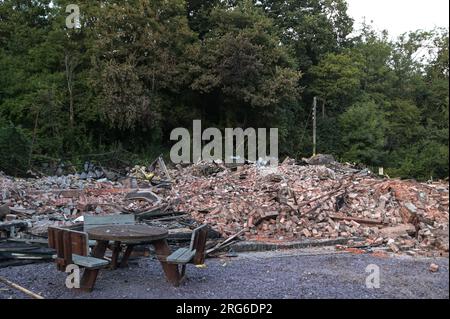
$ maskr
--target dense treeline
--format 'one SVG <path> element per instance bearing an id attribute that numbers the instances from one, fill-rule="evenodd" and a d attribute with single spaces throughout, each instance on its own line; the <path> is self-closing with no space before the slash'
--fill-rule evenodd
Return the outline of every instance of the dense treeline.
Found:
<path id="1" fill-rule="evenodd" d="M 204 127 L 279 127 L 280 153 L 298 158 L 312 153 L 311 110 L 313 97 L 318 96 L 318 152 L 335 154 L 338 159 L 385 167 L 391 176 L 412 177 L 420 179 L 448 177 L 448 84 L 449 76 L 448 53 L 448 30 L 415 31 L 393 40 L 385 33 L 377 33 L 367 25 L 356 31 L 344 0 L 151 0 L 105 1 L 77 0 L 81 13 L 81 28 L 66 29 L 66 6 L 74 0 L 0 0 L 0 169 L 13 174 L 23 173 L 36 159 L 44 157 L 76 157 L 80 154 L 109 150 L 121 147 L 145 157 L 170 148 L 169 132 L 176 127 L 192 127 L 192 119 L 201 119 Z"/>

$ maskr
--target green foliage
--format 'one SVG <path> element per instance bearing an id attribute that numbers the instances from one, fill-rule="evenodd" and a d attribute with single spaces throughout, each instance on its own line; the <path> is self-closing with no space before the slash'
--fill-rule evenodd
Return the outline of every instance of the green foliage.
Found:
<path id="1" fill-rule="evenodd" d="M 362 163 L 374 166 L 383 165 L 385 152 L 384 153 L 385 141 L 385 132 L 387 124 L 383 114 L 379 108 L 371 101 L 359 103 L 352 106 L 344 113 L 339 118 L 340 129 L 341 129 L 343 149 L 342 158 L 346 161 Z"/>
<path id="2" fill-rule="evenodd" d="M 8 125 L 0 122 L 0 170 L 7 174 L 16 175 L 23 175 L 26 173 L 28 166 L 28 161 L 30 153 L 30 143 L 22 129 L 11 124 Z"/>
<path id="3" fill-rule="evenodd" d="M 377 33 L 368 24 L 355 31 L 344 0 L 157 0 L 103 1 L 77 0 L 81 10 L 81 29 L 67 29 L 65 25 L 67 0 L 0 0 L 0 96 L 1 142 L 8 151 L 0 156 L 0 167 L 15 175 L 27 168 L 29 158 L 72 158 L 74 163 L 82 162 L 86 153 L 107 152 L 119 147 L 137 154 L 133 160 L 143 163 L 170 148 L 169 134 L 174 127 L 191 127 L 193 119 L 201 119 L 204 127 L 279 127 L 280 156 L 302 157 L 312 155 L 311 105 L 314 96 L 318 97 L 317 131 L 319 152 L 333 154 L 342 159 L 376 166 L 383 165 L 391 176 L 423 179 L 448 177 L 449 97 L 448 30 L 412 31 L 392 41 L 387 32 Z"/>
<path id="4" fill-rule="evenodd" d="M 299 65 L 302 72 L 307 72 L 310 67 L 317 64 L 324 55 L 339 50 L 339 48 L 346 45 L 348 41 L 348 36 L 352 31 L 353 22 L 347 13 L 347 3 L 342 0 L 306 0 L 302 1 L 294 0 L 264 0 L 260 1 L 255 1 L 267 12 L 268 16 L 272 18 L 276 21 L 276 25 L 281 29 L 282 39 L 283 43 L 289 45 L 295 53 L 295 57 Z"/>
<path id="5" fill-rule="evenodd" d="M 286 154 L 291 153 L 294 149 L 295 143 L 291 136 L 299 135 L 295 128 L 295 114 L 301 91 L 299 84 L 301 74 L 295 67 L 295 62 L 286 46 L 281 43 L 274 21 L 266 16 L 263 10 L 253 5 L 251 1 L 241 1 L 231 8 L 217 7 L 212 10 L 209 19 L 210 29 L 204 34 L 198 62 L 199 68 L 191 86 L 200 102 L 203 121 L 219 128 L 230 127 L 278 127 L 282 146 Z"/>
<path id="6" fill-rule="evenodd" d="M 189 60 L 196 55 L 196 38 L 193 32 L 189 29 L 187 19 L 185 15 L 185 2 L 181 0 L 160 1 L 138 0 L 125 2 L 119 1 L 110 3 L 97 13 L 97 21 L 92 28 L 95 35 L 93 45 L 94 68 L 90 78 L 96 85 L 99 95 L 97 101 L 100 107 L 101 113 L 112 126 L 121 129 L 133 129 L 137 127 L 152 128 L 157 128 L 160 124 L 162 110 L 170 107 L 180 90 L 189 83 L 191 65 Z"/>
<path id="7" fill-rule="evenodd" d="M 412 101 L 402 100 L 395 100 L 387 105 L 385 108 L 385 115 L 388 119 L 388 123 L 386 128 L 387 146 L 387 150 L 394 151 L 406 145 L 413 145 L 420 137 L 425 135 L 426 133 L 421 123 L 421 113 L 419 109 Z"/>
<path id="8" fill-rule="evenodd" d="M 364 64 L 363 57 L 357 54 L 345 53 L 336 54 L 330 53 L 323 58 L 317 66 L 311 67 L 310 72 L 315 79 L 310 88 L 311 94 L 318 96 L 325 100 L 327 104 L 344 106 L 347 103 L 352 103 L 361 93 L 361 89 L 362 81 L 364 76 L 363 69 Z"/>
<path id="9" fill-rule="evenodd" d="M 396 176 L 404 178 L 409 178 L 413 176 L 418 179 L 423 180 L 430 180 L 444 176 L 448 176 L 449 172 L 448 168 L 449 166 L 449 150 L 447 146 L 433 141 L 424 141 L 413 145 L 398 154 L 396 158 L 399 164 L 397 168 L 392 168 L 387 170 L 387 173 Z"/>

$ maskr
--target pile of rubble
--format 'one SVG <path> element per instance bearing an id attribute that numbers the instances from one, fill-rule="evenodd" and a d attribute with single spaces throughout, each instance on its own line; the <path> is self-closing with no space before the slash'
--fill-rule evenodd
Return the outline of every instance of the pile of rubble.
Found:
<path id="1" fill-rule="evenodd" d="M 113 181 L 107 178 L 97 179 L 76 175 L 30 179 L 18 179 L 0 175 L 0 237 L 20 237 L 26 235 L 45 237 L 48 226 L 71 226 L 83 221 L 83 214 L 99 215 L 121 213 L 135 214 L 139 221 L 154 224 L 175 223 L 168 228 L 186 227 L 186 220 L 194 220 L 199 223 L 207 223 L 224 237 L 239 235 L 249 240 L 278 242 L 297 241 L 305 239 L 329 239 L 346 238 L 350 247 L 383 247 L 394 252 L 405 252 L 412 255 L 421 254 L 448 253 L 448 228 L 449 188 L 448 183 L 423 183 L 382 178 L 373 175 L 368 170 L 338 163 L 326 158 L 322 160 L 312 159 L 299 162 L 287 158 L 279 167 L 265 166 L 260 162 L 241 165 L 225 165 L 221 163 L 200 163 L 168 170 L 160 156 L 150 167 L 135 167 L 126 178 Z"/>
<path id="2" fill-rule="evenodd" d="M 245 229 L 244 235 L 246 239 L 254 240 L 275 241 L 300 240 L 304 238 L 351 238 L 351 245 L 363 247 L 386 246 L 394 252 L 405 251 L 412 255 L 429 251 L 448 252 L 448 229 L 449 189 L 448 184 L 439 183 L 429 184 L 380 178 L 372 175 L 368 170 L 360 170 L 334 162 L 323 165 L 297 165 L 292 161 L 288 160 L 276 168 L 245 165 L 229 169 L 220 164 L 201 163 L 170 173 L 177 178 L 170 200 L 176 205 L 175 210 L 186 211 L 196 219 L 211 225 L 226 237 Z M 198 171 L 214 173 L 201 175 Z M 223 167 L 218 171 L 217 166 Z"/>

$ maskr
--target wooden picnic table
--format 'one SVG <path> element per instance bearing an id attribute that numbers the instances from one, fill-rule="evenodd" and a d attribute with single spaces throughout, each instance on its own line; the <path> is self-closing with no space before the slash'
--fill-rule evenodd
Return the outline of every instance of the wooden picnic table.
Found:
<path id="1" fill-rule="evenodd" d="M 90 240 L 96 240 L 96 244 L 93 250 L 93 256 L 97 258 L 104 258 L 106 250 L 110 242 L 113 242 L 112 247 L 113 252 L 111 264 L 111 268 L 123 267 L 127 266 L 128 260 L 135 246 L 139 244 L 153 244 L 157 257 L 161 264 L 168 281 L 175 285 L 179 284 L 179 274 L 177 265 L 167 263 L 165 258 L 171 254 L 170 248 L 167 243 L 168 231 L 163 228 L 147 226 L 148 225 L 107 225 L 93 228 L 86 230 Z M 125 244 L 127 247 L 119 266 L 118 257 L 122 249 L 120 245 Z M 91 275 L 87 269 L 82 277 L 87 277 Z"/>

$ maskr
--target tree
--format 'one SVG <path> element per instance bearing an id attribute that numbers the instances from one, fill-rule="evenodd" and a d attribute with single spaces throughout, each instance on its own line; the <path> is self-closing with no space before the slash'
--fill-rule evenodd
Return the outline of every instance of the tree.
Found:
<path id="1" fill-rule="evenodd" d="M 28 161 L 30 149 L 30 142 L 24 133 L 20 128 L 13 125 L 0 122 L 0 148 L 3 152 L 0 152 L 0 171 L 13 175 L 25 175 L 28 168 Z"/>
<path id="2" fill-rule="evenodd" d="M 288 45 L 294 50 L 296 59 L 301 71 L 306 74 L 310 66 L 317 65 L 322 57 L 328 53 L 335 52 L 348 44 L 348 35 L 352 32 L 353 20 L 347 15 L 347 5 L 346 1 L 340 0 L 308 0 L 304 1 L 288 0 L 263 0 L 261 1 L 256 1 L 276 23 L 281 30 L 281 38 L 284 44 Z"/>
<path id="3" fill-rule="evenodd" d="M 310 72 L 314 79 L 309 89 L 310 94 L 315 95 L 324 100 L 324 103 L 328 105 L 328 109 L 333 111 L 334 114 L 342 112 L 347 107 L 355 102 L 362 94 L 361 88 L 364 76 L 363 70 L 364 64 L 363 58 L 360 54 L 348 52 L 338 54 L 334 53 L 330 53 L 325 56 L 317 66 L 311 67 Z"/>
<path id="4" fill-rule="evenodd" d="M 425 181 L 444 177 L 448 177 L 449 172 L 448 168 L 449 150 L 447 145 L 439 143 L 430 139 L 423 139 L 418 142 L 396 151 L 398 156 L 395 167 L 387 170 L 388 174 L 404 178 L 409 178 L 413 177 L 417 179 Z"/>
<path id="5" fill-rule="evenodd" d="M 342 158 L 346 161 L 356 162 L 376 166 L 385 164 L 385 132 L 387 124 L 383 113 L 375 103 L 371 101 L 354 104 L 338 118 L 341 131 L 343 148 L 342 154 Z"/>
<path id="6" fill-rule="evenodd" d="M 144 157 L 170 147 L 170 131 L 176 127 L 191 127 L 193 119 L 203 119 L 203 127 L 278 127 L 280 156 L 287 155 L 298 158 L 311 154 L 311 107 L 314 95 L 318 97 L 318 151 L 335 154 L 343 159 L 374 165 L 383 165 L 391 176 L 425 179 L 448 177 L 449 103 L 448 29 L 412 31 L 394 39 L 385 31 L 379 33 L 367 24 L 354 31 L 345 0 L 157 0 L 103 1 L 77 0 L 81 13 L 80 28 L 68 29 L 65 25 L 67 0 L 0 0 L 0 115 L 3 136 L 18 135 L 17 146 L 23 145 L 27 164 L 33 160 L 64 156 L 77 158 L 83 154 L 123 147 Z"/>
<path id="7" fill-rule="evenodd" d="M 209 17 L 214 8 L 224 4 L 219 0 L 187 0 L 187 16 L 189 23 L 190 28 L 196 33 L 197 33 L 200 39 L 203 39 L 204 35 L 209 32 Z"/>
<path id="8" fill-rule="evenodd" d="M 271 19 L 267 18 L 262 10 L 253 6 L 252 1 L 239 1 L 236 6 L 229 8 L 215 8 L 210 17 L 211 31 L 205 34 L 201 49 L 200 68 L 197 77 L 192 84 L 192 88 L 204 96 L 204 101 L 211 102 L 203 105 L 204 113 L 211 112 L 218 115 L 220 125 L 228 127 L 241 126 L 268 127 L 276 121 L 278 108 L 299 98 L 298 81 L 301 73 L 295 71 L 293 62 L 288 52 L 277 37 L 277 32 Z"/>
<path id="9" fill-rule="evenodd" d="M 97 12 L 97 18 L 93 27 L 95 36 L 92 53 L 95 62 L 91 79 L 98 91 L 99 96 L 98 101 L 102 113 L 107 121 L 114 127 L 121 129 L 132 129 L 137 127 L 159 129 L 161 117 L 164 108 L 170 108 L 171 103 L 177 96 L 181 89 L 189 83 L 191 61 L 196 55 L 196 38 L 194 33 L 189 29 L 185 12 L 186 4 L 184 0 L 157 1 L 143 0 L 135 0 L 120 5 L 114 2 L 107 4 Z"/>

